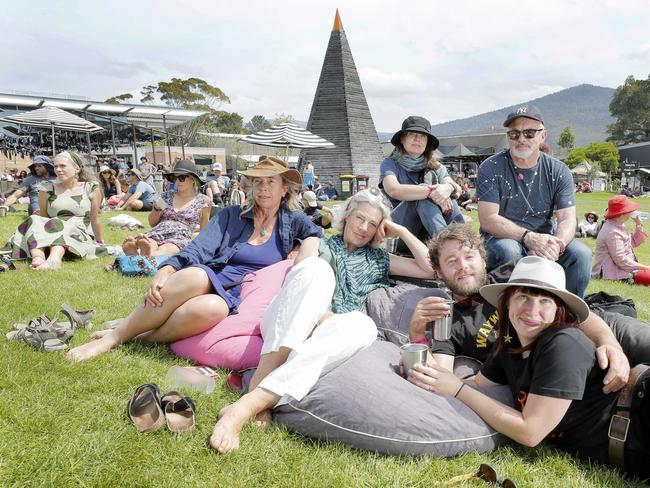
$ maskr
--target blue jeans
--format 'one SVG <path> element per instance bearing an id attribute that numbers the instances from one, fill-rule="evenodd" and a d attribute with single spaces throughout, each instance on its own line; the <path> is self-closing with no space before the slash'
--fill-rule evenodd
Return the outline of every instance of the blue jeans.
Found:
<path id="1" fill-rule="evenodd" d="M 30 197 L 30 201 L 28 205 L 28 215 L 32 215 L 34 212 L 40 208 L 38 198 L 32 200 Z"/>
<path id="2" fill-rule="evenodd" d="M 564 252 L 557 261 L 565 270 L 567 290 L 582 298 L 590 280 L 592 260 L 592 251 L 580 241 L 574 240 L 566 248 Z M 515 240 L 484 235 L 488 261 L 488 269 L 491 270 L 509 261 L 517 261 L 528 254 L 527 250 L 522 244 Z"/>
<path id="3" fill-rule="evenodd" d="M 456 201 L 452 199 L 452 211 L 448 214 L 443 214 L 441 208 L 431 200 L 427 198 L 422 200 L 412 201 L 403 201 L 394 209 L 391 216 L 393 221 L 405 227 L 414 235 L 418 237 L 423 227 L 429 238 L 435 235 L 453 221 L 462 223 L 464 220 L 459 207 Z"/>

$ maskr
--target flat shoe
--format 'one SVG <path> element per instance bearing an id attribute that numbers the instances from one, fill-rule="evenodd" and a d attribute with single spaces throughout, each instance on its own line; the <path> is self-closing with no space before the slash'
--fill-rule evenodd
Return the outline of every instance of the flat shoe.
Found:
<path id="1" fill-rule="evenodd" d="M 72 328 L 83 328 L 87 330 L 91 329 L 92 325 L 90 322 L 96 311 L 92 310 L 80 311 L 74 310 L 71 306 L 66 303 L 64 303 L 61 308 L 61 312 L 68 317 Z"/>
<path id="2" fill-rule="evenodd" d="M 165 417 L 161 405 L 160 390 L 156 384 L 144 384 L 137 387 L 128 403 L 127 408 L 128 415 L 135 425 L 139 432 L 152 432 L 161 428 L 165 423 Z"/>
<path id="3" fill-rule="evenodd" d="M 177 433 L 182 433 L 194 430 L 195 426 L 195 412 L 196 408 L 192 399 L 183 395 L 176 391 L 171 391 L 164 395 L 161 400 L 168 429 L 172 432 Z"/>

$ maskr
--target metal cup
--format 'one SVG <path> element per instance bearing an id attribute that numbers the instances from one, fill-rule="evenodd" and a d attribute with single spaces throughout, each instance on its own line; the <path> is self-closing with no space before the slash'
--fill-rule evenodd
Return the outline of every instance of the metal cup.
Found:
<path id="1" fill-rule="evenodd" d="M 387 252 L 392 254 L 396 252 L 398 242 L 398 238 L 394 237 L 390 237 L 392 238 L 386 238 L 385 243 L 385 247 Z"/>
<path id="2" fill-rule="evenodd" d="M 433 332 L 433 339 L 437 341 L 445 341 L 451 339 L 452 327 L 452 323 L 454 300 L 445 300 L 445 302 L 450 308 L 449 312 L 439 320 L 434 321 Z"/>
<path id="3" fill-rule="evenodd" d="M 161 211 L 166 209 L 168 205 L 167 204 L 163 198 L 159 195 L 154 199 L 153 204 L 156 209 L 161 210 Z"/>
<path id="4" fill-rule="evenodd" d="M 409 371 L 413 368 L 415 364 L 419 364 L 426 365 L 426 361 L 428 349 L 427 344 L 406 344 L 401 347 L 401 353 L 403 365 L 404 375 L 408 376 Z"/>

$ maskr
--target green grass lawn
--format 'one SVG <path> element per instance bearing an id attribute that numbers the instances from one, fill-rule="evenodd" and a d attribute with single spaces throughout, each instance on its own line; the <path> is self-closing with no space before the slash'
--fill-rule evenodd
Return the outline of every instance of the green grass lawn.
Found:
<path id="1" fill-rule="evenodd" d="M 2 367 L 0 378 L 0 485 L 5 486 L 190 486 L 267 487 L 320 486 L 427 487 L 456 475 L 476 470 L 481 462 L 491 463 L 503 477 L 511 477 L 521 486 L 567 487 L 644 486 L 627 483 L 611 469 L 590 466 L 549 448 L 526 449 L 514 446 L 483 455 L 471 453 L 451 459 L 382 456 L 337 445 L 314 442 L 289 433 L 279 425 L 262 431 L 250 425 L 244 431 L 241 451 L 222 456 L 213 453 L 207 442 L 220 408 L 238 397 L 226 389 L 223 380 L 211 395 L 193 394 L 198 406 L 196 432 L 180 439 L 166 431 L 140 435 L 126 417 L 126 404 L 135 386 L 156 381 L 166 392 L 165 375 L 170 366 L 188 363 L 170 354 L 166 346 L 126 345 L 95 360 L 76 365 L 68 364 L 61 353 L 42 353 L 20 344 L 0 340 Z M 1 332 L 11 330 L 11 325 L 44 313 L 54 315 L 65 301 L 79 309 L 96 309 L 95 324 L 125 315 L 138 304 L 149 280 L 142 278 L 127 278 L 102 270 L 112 259 L 107 257 L 93 261 L 70 261 L 58 272 L 34 272 L 24 263 L 18 263 L 19 270 L 0 274 Z M 640 318 L 650 321 L 650 303 L 647 288 L 595 281 L 590 285 L 589 292 L 603 290 L 635 299 Z M 579 194 L 578 214 L 594 209 L 601 214 L 611 193 Z M 0 239 L 4 243 L 27 213 L 21 212 L 0 219 Z M 119 244 L 128 232 L 105 229 L 106 242 Z M 650 263 L 650 244 L 644 244 L 636 253 L 642 262 Z M 87 331 L 77 331 L 72 346 L 88 341 Z M 456 486 L 484 486 L 484 482 L 473 480 Z M 650 200 L 641 200 L 643 210 L 650 211 Z M 133 214 L 145 224 L 146 214 Z M 584 240 L 593 247 L 595 240 Z M 110 216 L 104 213 L 102 223 Z M 476 212 L 468 214 L 476 220 Z"/>

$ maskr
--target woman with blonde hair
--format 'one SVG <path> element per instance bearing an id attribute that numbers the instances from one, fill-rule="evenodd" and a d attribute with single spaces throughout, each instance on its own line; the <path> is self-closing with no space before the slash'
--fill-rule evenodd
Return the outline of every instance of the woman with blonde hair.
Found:
<path id="1" fill-rule="evenodd" d="M 103 246 L 103 236 L 99 216 L 102 197 L 100 185 L 86 169 L 83 159 L 77 154 L 71 151 L 64 151 L 55 157 L 53 163 L 56 180 L 42 182 L 39 188 L 39 215 L 32 215 L 19 225 L 15 233 L 6 245 L 5 250 L 11 251 L 11 257 L 18 259 L 31 259 L 31 268 L 39 270 L 60 269 L 65 254 L 83 258 L 92 259 L 107 251 Z"/>
<path id="2" fill-rule="evenodd" d="M 212 219 L 194 240 L 177 255 L 164 262 L 153 279 L 139 306 L 113 330 L 101 331 L 92 336 L 95 340 L 71 350 L 66 357 L 75 362 L 90 359 L 136 338 L 142 342 L 168 343 L 200 334 L 214 327 L 220 327 L 222 321 L 237 312 L 241 303 L 240 292 L 247 275 L 284 260 L 299 241 L 303 241 L 296 263 L 303 259 L 303 250 L 311 248 L 310 241 L 317 243 L 321 233 L 320 229 L 309 221 L 301 209 L 297 194 L 302 182 L 300 174 L 276 158 L 266 157 L 252 168 L 241 173 L 252 180 L 251 197 L 243 207 L 228 206 Z"/>
<path id="3" fill-rule="evenodd" d="M 392 215 L 393 221 L 405 226 L 415 235 L 419 236 L 423 230 L 426 238 L 430 238 L 453 221 L 464 222 L 459 208 L 454 198 L 460 197 L 461 189 L 449 175 L 445 166 L 438 161 L 434 153 L 439 144 L 438 140 L 431 132 L 431 126 L 428 120 L 419 116 L 409 116 L 402 124 L 402 128 L 392 136 L 391 143 L 396 147 L 390 156 L 382 161 L 380 169 L 380 186 L 386 192 L 395 208 Z"/>

